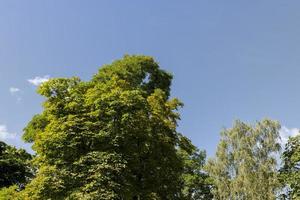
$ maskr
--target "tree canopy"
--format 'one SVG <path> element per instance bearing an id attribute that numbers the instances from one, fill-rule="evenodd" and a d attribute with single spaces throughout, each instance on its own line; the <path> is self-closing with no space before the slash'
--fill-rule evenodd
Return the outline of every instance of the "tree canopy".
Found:
<path id="1" fill-rule="evenodd" d="M 180 119 L 179 110 L 184 104 L 177 98 L 171 98 L 171 89 L 172 75 L 162 69 L 151 56 L 128 56 L 100 68 L 91 80 L 83 81 L 79 77 L 63 78 L 53 78 L 38 87 L 37 92 L 44 97 L 43 110 L 32 118 L 24 129 L 23 140 L 31 144 L 36 155 L 31 155 L 22 149 L 17 149 L 0 141 L 0 200 L 37 200 L 41 199 L 56 200 L 192 200 L 226 200 L 230 199 L 239 200 L 255 199 L 260 200 L 287 199 L 299 199 L 300 195 L 299 169 L 300 155 L 300 136 L 290 137 L 281 156 L 283 164 L 279 170 L 278 162 L 280 152 L 280 122 L 267 119 L 251 124 L 236 120 L 232 128 L 222 130 L 215 157 L 206 161 L 206 152 L 193 145 L 192 141 L 176 130 Z"/>
<path id="2" fill-rule="evenodd" d="M 28 142 L 33 142 L 33 147 L 37 155 L 34 161 L 39 169 L 35 177 L 27 186 L 23 193 L 24 198 L 37 199 L 142 199 L 173 199 L 183 199 L 185 195 L 200 195 L 198 180 L 205 182 L 207 175 L 201 172 L 205 157 L 203 153 L 199 153 L 187 138 L 178 133 L 176 129 L 180 117 L 177 111 L 183 104 L 176 98 L 170 98 L 170 90 L 172 75 L 161 69 L 157 63 L 151 57 L 143 56 L 125 56 L 125 57 L 101 68 L 90 81 L 83 81 L 76 77 L 70 78 L 55 78 L 43 83 L 38 89 L 38 93 L 46 98 L 43 112 L 33 117 L 24 131 L 23 139 Z M 192 177 L 188 178 L 190 171 Z M 197 169 L 188 169 L 194 167 Z M 189 190 L 189 186 L 193 188 Z"/>
<path id="3" fill-rule="evenodd" d="M 182 158 L 184 166 L 184 170 L 182 174 L 183 182 L 184 180 L 184 185 L 182 191 L 182 195 L 181 199 L 184 200 L 206 200 L 213 199 L 213 196 L 211 192 L 212 186 L 212 182 L 209 176 L 206 172 L 204 172 L 203 168 L 205 164 L 205 159 L 206 155 L 205 151 L 201 151 L 194 147 L 190 147 L 191 151 L 189 152 L 179 149 L 178 153 Z"/>
<path id="4" fill-rule="evenodd" d="M 236 121 L 233 128 L 224 130 L 221 134 L 221 140 L 218 146 L 215 158 L 208 161 L 206 168 L 214 182 L 213 194 L 216 199 L 239 199 L 244 200 L 248 199 L 267 200 L 271 200 L 275 199 L 277 193 L 280 185 L 278 180 L 276 156 L 280 152 L 279 137 L 279 132 L 280 126 L 278 122 L 265 119 L 254 125 L 247 124 L 240 121 Z"/>
<path id="5" fill-rule="evenodd" d="M 17 149 L 1 141 L 0 142 L 0 189 L 4 187 L 8 187 L 12 185 L 16 184 L 20 187 L 28 181 L 33 175 L 33 170 L 30 166 L 30 162 L 32 158 L 32 156 L 22 149 Z"/>
<path id="6" fill-rule="evenodd" d="M 287 196 L 292 199 L 299 199 L 300 197 L 300 135 L 298 135 L 294 137 L 290 137 L 285 147 L 285 149 L 282 155 L 283 165 L 281 169 L 280 170 L 281 180 L 283 184 L 283 186 L 287 187 Z"/>

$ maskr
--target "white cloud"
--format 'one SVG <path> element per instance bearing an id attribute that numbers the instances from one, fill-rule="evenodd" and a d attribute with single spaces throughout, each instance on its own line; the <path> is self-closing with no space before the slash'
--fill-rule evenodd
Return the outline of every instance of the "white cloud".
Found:
<path id="1" fill-rule="evenodd" d="M 284 126 L 282 126 L 279 132 L 280 134 L 281 140 L 280 142 L 283 148 L 284 148 L 284 147 L 287 142 L 289 137 L 293 137 L 297 135 L 298 135 L 300 130 L 297 128 L 290 128 L 290 129 Z"/>
<path id="2" fill-rule="evenodd" d="M 19 88 L 15 87 L 11 87 L 10 86 L 9 91 L 11 94 L 11 95 L 16 97 L 17 98 L 17 102 L 21 102 L 22 99 L 20 95 L 21 90 Z"/>
<path id="3" fill-rule="evenodd" d="M 0 140 L 14 139 L 16 138 L 16 134 L 14 133 L 12 133 L 8 132 L 7 127 L 4 125 L 0 125 Z"/>
<path id="4" fill-rule="evenodd" d="M 15 87 L 10 87 L 9 90 L 11 94 L 16 94 L 14 93 L 20 92 L 20 89 Z"/>
<path id="5" fill-rule="evenodd" d="M 28 79 L 28 82 L 36 86 L 38 86 L 43 83 L 49 80 L 50 76 L 48 75 L 46 75 L 42 77 L 38 76 L 36 76 L 36 77 L 32 79 Z"/>

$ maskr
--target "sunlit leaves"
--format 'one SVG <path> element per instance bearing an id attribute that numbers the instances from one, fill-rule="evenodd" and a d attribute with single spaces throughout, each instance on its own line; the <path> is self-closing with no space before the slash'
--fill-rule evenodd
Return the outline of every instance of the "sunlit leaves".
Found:
<path id="1" fill-rule="evenodd" d="M 278 156 L 280 146 L 278 142 L 280 126 L 278 122 L 265 119 L 252 126 L 237 120 L 232 128 L 224 130 L 221 134 L 221 140 L 218 146 L 215 159 L 209 160 L 206 169 L 214 181 L 214 196 L 218 199 L 258 199 L 260 200 L 275 199 L 276 193 L 279 186 L 278 176 L 276 166 L 276 155 Z"/>
<path id="2" fill-rule="evenodd" d="M 191 155 L 195 150 L 192 144 L 186 146 L 182 152 L 186 152 L 184 158 L 177 153 L 182 137 L 176 130 L 179 114 L 176 110 L 183 105 L 178 99 L 169 99 L 172 75 L 160 69 L 158 64 L 151 57 L 143 56 L 125 56 L 125 57 L 101 68 L 91 81 L 84 82 L 77 78 L 65 78 L 51 79 L 40 86 L 38 92 L 46 98 L 42 114 L 35 116 L 25 129 L 24 139 L 29 142 L 34 142 L 34 149 L 37 154 L 35 162 L 40 168 L 36 178 L 29 184 L 24 193 L 35 199 L 170 199 L 180 199 L 184 183 L 182 175 L 185 162 L 190 159 L 194 162 L 201 162 L 205 159 L 199 154 L 199 160 Z"/>

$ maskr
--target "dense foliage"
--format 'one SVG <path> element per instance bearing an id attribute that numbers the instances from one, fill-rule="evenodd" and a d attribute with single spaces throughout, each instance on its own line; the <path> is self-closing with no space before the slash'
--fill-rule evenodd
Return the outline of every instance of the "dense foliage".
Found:
<path id="1" fill-rule="evenodd" d="M 281 180 L 287 188 L 286 187 L 287 192 L 287 196 L 291 199 L 300 199 L 300 135 L 297 136 L 289 138 L 288 142 L 286 145 L 285 150 L 282 155 L 283 165 L 283 166 L 280 171 L 281 175 Z"/>
<path id="2" fill-rule="evenodd" d="M 43 112 L 35 116 L 24 130 L 24 141 L 33 142 L 33 147 L 37 155 L 35 162 L 39 169 L 36 176 L 26 188 L 23 194 L 31 199 L 164 199 L 181 199 L 193 196 L 206 197 L 197 189 L 203 185 L 199 181 L 205 182 L 207 175 L 200 171 L 205 159 L 203 153 L 198 152 L 189 140 L 176 131 L 179 115 L 176 111 L 182 104 L 177 98 L 169 99 L 172 76 L 159 68 L 158 64 L 150 57 L 142 56 L 125 56 L 124 58 L 103 67 L 94 76 L 91 81 L 84 82 L 77 78 L 62 78 L 52 79 L 40 86 L 38 92 L 46 98 Z M 207 195 L 210 191 L 205 188 Z"/>
<path id="3" fill-rule="evenodd" d="M 16 184 L 20 187 L 24 187 L 23 186 L 33 175 L 33 170 L 30 166 L 30 161 L 32 157 L 30 154 L 26 153 L 24 149 L 19 149 L 19 150 L 0 141 L 0 188 L 7 187 Z"/>
<path id="4" fill-rule="evenodd" d="M 279 132 L 280 126 L 278 122 L 267 120 L 263 120 L 254 126 L 238 121 L 235 122 L 233 128 L 224 130 L 221 135 L 221 140 L 218 146 L 215 159 L 209 160 L 206 169 L 212 177 L 214 181 L 214 188 L 213 193 L 216 199 L 241 199 L 274 200 L 279 188 L 279 183 L 276 166 L 277 166 L 276 157 L 280 151 L 279 138 Z"/>
<path id="5" fill-rule="evenodd" d="M 42 112 L 34 116 L 24 129 L 23 141 L 31 143 L 36 155 L 32 156 L 23 150 L 19 150 L 0 141 L 0 200 L 36 200 L 40 199 L 55 200 L 174 200 L 229 200 L 247 200 L 300 199 L 300 136 L 290 138 L 281 156 L 284 165 L 278 170 L 280 148 L 279 123 L 268 119 L 260 121 L 253 125 L 238 121 L 234 123 L 233 127 L 222 131 L 215 158 L 205 162 L 206 153 L 195 147 L 190 140 L 177 131 L 177 124 L 180 119 L 178 109 L 183 105 L 177 98 L 170 98 L 172 75 L 161 69 L 151 56 L 125 56 L 124 58 L 104 66 L 88 81 L 82 81 L 78 77 L 50 79 L 38 88 L 38 93 L 45 98 Z"/>
<path id="6" fill-rule="evenodd" d="M 184 162 L 184 170 L 182 174 L 182 177 L 184 182 L 184 186 L 182 192 L 182 200 L 208 200 L 213 198 L 213 196 L 211 192 L 212 184 L 210 179 L 209 178 L 208 174 L 203 171 L 203 167 L 205 163 L 205 158 L 206 156 L 204 151 L 199 151 L 197 148 L 193 147 L 190 149 L 193 151 L 188 152 L 180 150 L 178 152 L 179 154 L 182 158 Z"/>

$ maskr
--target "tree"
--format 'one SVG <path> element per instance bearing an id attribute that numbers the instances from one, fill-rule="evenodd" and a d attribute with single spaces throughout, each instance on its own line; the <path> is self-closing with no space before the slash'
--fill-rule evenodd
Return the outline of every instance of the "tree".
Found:
<path id="1" fill-rule="evenodd" d="M 240 121 L 236 121 L 233 128 L 224 130 L 221 134 L 221 140 L 218 146 L 216 154 L 216 158 L 209 160 L 206 169 L 214 181 L 214 187 L 213 191 L 215 199 L 240 199 L 238 200 L 251 199 L 264 200 L 275 199 L 276 194 L 279 184 L 276 167 L 276 156 L 280 150 L 280 146 L 278 142 L 280 126 L 278 122 L 265 119 L 253 126 Z"/>
<path id="2" fill-rule="evenodd" d="M 285 147 L 285 149 L 282 155 L 283 166 L 280 170 L 281 180 L 288 189 L 288 193 L 287 195 L 292 199 L 299 199 L 300 197 L 300 135 L 298 135 L 294 137 L 290 137 Z"/>
<path id="3" fill-rule="evenodd" d="M 206 200 L 213 199 L 213 194 L 212 196 L 211 190 L 212 186 L 210 178 L 207 173 L 204 172 L 203 169 L 205 163 L 206 153 L 205 151 L 201 151 L 194 146 L 192 144 L 190 140 L 184 137 L 181 140 L 180 149 L 179 147 L 178 153 L 182 159 L 184 163 L 184 170 L 182 174 L 183 183 L 182 195 L 181 200 Z"/>
<path id="4" fill-rule="evenodd" d="M 32 157 L 32 156 L 22 149 L 17 149 L 1 141 L 0 142 L 0 189 L 4 187 L 8 187 L 12 185 L 16 184 L 20 187 L 24 187 L 23 186 L 33 175 L 33 171 L 30 165 L 30 161 Z"/>
<path id="5" fill-rule="evenodd" d="M 125 56 L 125 57 L 101 68 L 91 81 L 82 81 L 77 77 L 51 79 L 40 86 L 37 92 L 46 98 L 43 112 L 35 116 L 25 129 L 23 138 L 29 142 L 33 142 L 33 147 L 37 155 L 35 162 L 39 168 L 36 178 L 28 185 L 23 193 L 32 199 L 145 199 L 180 199 L 183 187 L 182 175 L 184 168 L 184 162 L 178 152 L 179 145 L 183 137 L 176 131 L 179 114 L 175 111 L 183 105 L 177 98 L 169 99 L 172 76 L 160 68 L 153 58 L 145 56 Z"/>

